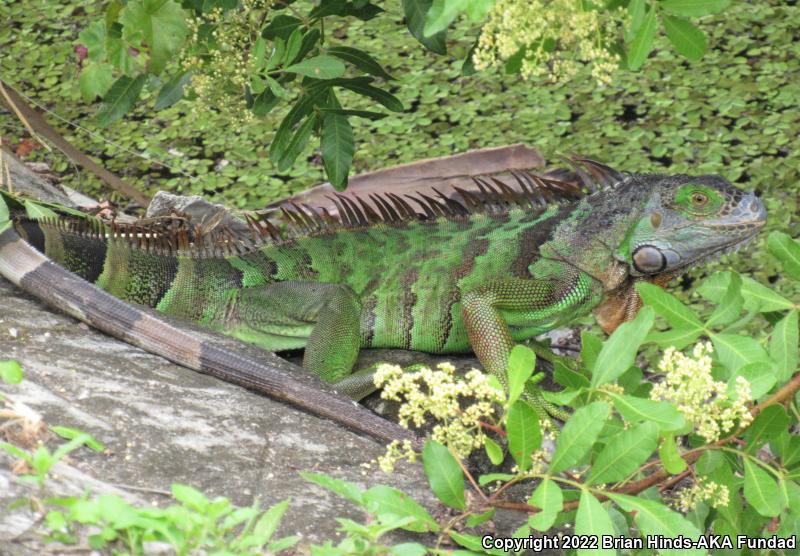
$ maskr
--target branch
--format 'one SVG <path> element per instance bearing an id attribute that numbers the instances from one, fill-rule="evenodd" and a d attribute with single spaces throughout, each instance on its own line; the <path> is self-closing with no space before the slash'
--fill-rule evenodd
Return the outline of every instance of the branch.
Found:
<path id="1" fill-rule="evenodd" d="M 132 186 L 94 161 L 67 141 L 62 135 L 45 120 L 42 115 L 27 104 L 18 92 L 0 79 L 0 105 L 5 106 L 19 118 L 34 138 L 42 142 L 39 138 L 40 136 L 52 142 L 59 150 L 76 163 L 94 174 L 109 186 L 126 197 L 135 201 L 145 208 L 149 203 L 149 197 Z"/>

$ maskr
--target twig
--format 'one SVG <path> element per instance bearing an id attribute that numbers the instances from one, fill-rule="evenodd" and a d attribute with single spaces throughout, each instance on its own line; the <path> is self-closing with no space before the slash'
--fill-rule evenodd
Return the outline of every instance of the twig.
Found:
<path id="1" fill-rule="evenodd" d="M 678 474 L 674 476 L 667 481 L 658 486 L 659 492 L 663 492 L 684 479 L 689 476 L 694 474 L 690 466 L 689 468 Z"/>
<path id="2" fill-rule="evenodd" d="M 131 485 L 111 483 L 111 486 L 122 490 L 126 490 L 142 492 L 156 494 L 171 497 L 172 493 L 164 490 L 145 487 L 140 487 Z"/>
<path id="3" fill-rule="evenodd" d="M 5 101 L 5 103 L 14 113 L 23 124 L 33 138 L 50 152 L 52 152 L 51 148 L 44 140 L 34 129 L 29 120 L 24 116 L 17 103 L 11 96 L 4 85 L 1 79 L 0 81 L 0 93 Z"/>
<path id="4" fill-rule="evenodd" d="M 17 115 L 32 135 L 40 141 L 42 137 L 52 142 L 67 157 L 94 174 L 114 190 L 144 206 L 149 205 L 149 197 L 121 179 L 117 176 L 95 162 L 85 154 L 70 143 L 35 110 L 26 104 L 22 96 L 9 85 L 0 81 L 0 105 L 5 105 Z"/>
<path id="5" fill-rule="evenodd" d="M 501 428 L 495 425 L 482 421 L 478 421 L 479 425 L 484 428 L 488 430 L 492 431 L 496 433 L 502 437 L 506 437 L 508 433 Z"/>
<path id="6" fill-rule="evenodd" d="M 472 475 L 463 463 L 461 458 L 455 457 L 456 460 L 473 488 L 480 496 L 484 501 L 488 500 L 487 496 L 483 491 Z"/>

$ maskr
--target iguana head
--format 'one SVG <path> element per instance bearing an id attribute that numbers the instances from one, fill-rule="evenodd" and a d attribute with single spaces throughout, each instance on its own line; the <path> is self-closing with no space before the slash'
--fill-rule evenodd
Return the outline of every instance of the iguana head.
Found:
<path id="1" fill-rule="evenodd" d="M 617 247 L 614 257 L 617 263 L 612 270 L 600 275 L 607 288 L 606 298 L 593 312 L 602 328 L 609 334 L 620 324 L 635 317 L 642 303 L 633 285 L 642 279 L 663 286 L 673 278 L 708 259 L 739 248 L 756 235 L 766 222 L 766 210 L 763 203 L 753 193 L 741 191 L 719 176 L 653 175 L 625 175 L 617 173 L 613 176 L 617 182 L 604 193 L 598 194 L 606 212 L 629 214 L 611 222 L 605 237 L 600 232 L 598 240 L 608 245 L 617 221 L 626 231 L 625 238 Z"/>
<path id="2" fill-rule="evenodd" d="M 743 192 L 719 176 L 641 176 L 641 181 L 649 182 L 649 191 L 644 198 L 644 208 L 617 255 L 629 264 L 629 271 L 632 276 L 653 277 L 657 275 L 677 275 L 711 257 L 737 249 L 757 234 L 766 221 L 766 210 L 763 203 L 751 192 Z"/>

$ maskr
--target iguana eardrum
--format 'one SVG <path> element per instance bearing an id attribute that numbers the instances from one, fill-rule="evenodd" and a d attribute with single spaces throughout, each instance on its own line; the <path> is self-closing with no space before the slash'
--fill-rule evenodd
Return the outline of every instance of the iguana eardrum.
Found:
<path id="1" fill-rule="evenodd" d="M 636 315 L 640 302 L 633 285 L 641 280 L 663 283 L 714 255 L 733 249 L 757 234 L 767 218 L 763 203 L 752 193 L 745 193 L 718 176 L 624 174 L 592 161 L 578 159 L 579 169 L 603 186 L 578 200 L 569 184 L 533 176 L 519 179 L 522 192 L 499 182 L 479 181 L 480 192 L 459 191 L 460 201 L 421 194 L 407 200 L 391 194 L 372 198 L 373 204 L 338 196 L 339 216 L 297 205 L 284 209 L 285 230 L 267 221 L 250 220 L 254 236 L 246 241 L 227 238 L 225 232 L 200 235 L 187 231 L 159 233 L 134 226 L 108 225 L 89 217 L 62 216 L 37 220 L 16 214 L 13 227 L 0 235 L 0 272 L 19 236 L 58 264 L 121 299 L 191 321 L 273 351 L 305 348 L 303 366 L 355 397 L 369 390 L 371 379 L 366 373 L 351 374 L 361 347 L 403 348 L 441 354 L 474 351 L 486 369 L 502 379 L 513 344 L 566 324 L 592 311 L 607 332 Z M 292 401 L 312 411 L 315 402 Z"/>

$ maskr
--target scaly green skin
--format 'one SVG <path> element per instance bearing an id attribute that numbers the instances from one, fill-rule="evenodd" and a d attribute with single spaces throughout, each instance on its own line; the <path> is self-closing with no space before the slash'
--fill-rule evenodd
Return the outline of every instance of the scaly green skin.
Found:
<path id="1" fill-rule="evenodd" d="M 566 324 L 594 309 L 607 331 L 635 315 L 640 303 L 632 286 L 638 279 L 662 283 L 707 257 L 753 236 L 766 220 L 763 203 L 717 177 L 623 175 L 607 169 L 614 184 L 579 201 L 538 210 L 515 207 L 472 214 L 329 229 L 262 246 L 246 254 L 222 257 L 157 254 L 131 246 L 127 240 L 84 237 L 49 224 L 18 223 L 21 234 L 55 261 L 120 298 L 190 320 L 273 351 L 305 347 L 304 366 L 330 381 L 341 381 L 351 373 L 360 349 L 372 347 L 410 349 L 433 353 L 467 352 L 472 349 L 487 369 L 502 379 L 512 344 Z"/>

